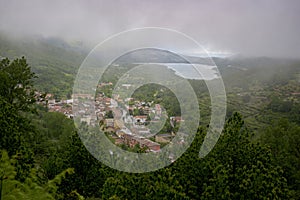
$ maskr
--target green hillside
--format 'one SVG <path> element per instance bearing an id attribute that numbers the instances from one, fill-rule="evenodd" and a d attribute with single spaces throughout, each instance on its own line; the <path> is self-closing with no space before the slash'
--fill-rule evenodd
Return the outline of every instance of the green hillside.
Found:
<path id="1" fill-rule="evenodd" d="M 0 57 L 17 58 L 25 56 L 28 62 L 28 63 L 39 78 L 35 82 L 36 88 L 41 91 L 55 94 L 59 98 L 64 98 L 71 95 L 74 77 L 78 69 L 86 54 L 84 50 L 79 47 L 72 46 L 62 40 L 55 38 L 29 37 L 25 38 L 17 38 L 11 37 L 2 33 L 0 36 Z"/>
<path id="2" fill-rule="evenodd" d="M 279 65 L 272 65 L 272 59 L 262 66 L 253 64 L 248 66 L 239 65 L 223 66 L 222 71 L 228 98 L 228 111 L 223 133 L 211 152 L 204 158 L 199 158 L 199 149 L 207 133 L 207 123 L 201 123 L 192 144 L 182 156 L 170 165 L 157 171 L 137 174 L 118 171 L 107 166 L 95 159 L 87 150 L 78 136 L 78 130 L 85 130 L 84 138 L 90 138 L 95 129 L 84 123 L 75 128 L 73 120 L 58 112 L 48 112 L 47 108 L 36 104 L 33 99 L 34 89 L 31 85 L 32 74 L 25 58 L 12 60 L 2 59 L 0 65 L 0 199 L 124 199 L 299 199 L 300 193 L 299 182 L 300 178 L 299 135 L 300 127 L 299 114 L 299 62 L 289 61 Z M 56 85 L 58 94 L 64 95 L 72 86 L 72 77 L 76 72 L 76 66 L 64 60 L 61 55 L 55 53 L 51 54 L 49 49 L 60 51 L 70 58 L 81 53 L 66 48 L 39 42 L 37 48 L 44 49 L 43 53 L 34 49 L 23 52 L 32 52 L 25 55 L 33 59 L 30 64 L 33 70 L 37 70 L 39 66 L 45 66 L 39 71 L 39 76 L 49 76 L 49 79 L 35 80 L 36 87 L 47 89 L 49 82 L 61 79 L 66 85 Z M 167 110 L 177 110 L 169 105 L 175 106 L 171 92 L 157 93 L 156 88 L 150 85 L 136 92 L 136 98 L 147 98 L 153 91 L 160 97 Z M 205 115 L 209 116 L 209 96 L 203 81 L 192 80 L 191 83 L 197 94 L 201 108 L 205 109 Z M 10 43 L 4 43 L 8 49 L 1 55 L 12 57 L 22 51 Z M 120 70 L 112 68 L 106 72 L 106 79 L 117 79 L 126 68 Z M 110 160 L 117 163 L 126 158 L 118 155 Z M 97 141 L 87 140 L 97 148 Z M 46 74 L 52 72 L 53 77 Z M 59 57 L 51 60 L 54 55 Z M 33 65 L 40 62 L 45 64 Z M 35 56 L 34 52 L 42 57 Z"/>

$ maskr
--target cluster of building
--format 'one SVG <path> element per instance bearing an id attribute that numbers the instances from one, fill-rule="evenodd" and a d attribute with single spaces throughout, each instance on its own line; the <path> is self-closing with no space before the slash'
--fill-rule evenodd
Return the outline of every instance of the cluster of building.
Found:
<path id="1" fill-rule="evenodd" d="M 152 102 L 145 102 L 133 99 L 134 98 L 121 99 L 118 95 L 111 98 L 100 92 L 96 94 L 96 97 L 90 94 L 76 94 L 72 99 L 56 101 L 51 94 L 48 94 L 42 98 L 40 98 L 38 102 L 46 104 L 50 112 L 59 112 L 65 114 L 68 118 L 78 117 L 80 121 L 92 126 L 98 126 L 97 122 L 100 121 L 102 125 L 101 128 L 106 132 L 111 134 L 115 140 L 116 145 L 124 144 L 131 148 L 138 145 L 142 148 L 146 148 L 149 151 L 155 152 L 160 151 L 160 143 L 165 143 L 170 142 L 174 135 L 168 134 L 151 135 L 151 131 L 146 125 L 151 122 L 155 123 L 162 117 L 163 113 L 160 104 L 155 104 Z M 171 117 L 170 119 L 171 125 L 181 120 L 181 117 Z M 114 85 L 110 82 L 105 83 L 100 83 L 98 87 L 110 86 Z M 72 107 L 73 106 L 77 109 L 72 111 Z M 149 139 L 151 136 L 156 142 Z M 126 85 L 123 87 L 131 87 Z"/>
<path id="2" fill-rule="evenodd" d="M 43 94 L 40 92 L 36 91 L 35 94 L 36 99 L 37 103 L 43 105 L 47 107 L 49 112 L 59 112 L 65 115 L 70 118 L 73 118 L 72 106 L 73 102 L 73 97 L 72 99 L 62 100 L 57 100 L 55 99 L 53 94 Z"/>
<path id="3" fill-rule="evenodd" d="M 119 145 L 124 144 L 131 148 L 137 145 L 141 148 L 147 149 L 147 151 L 151 151 L 155 152 L 160 151 L 160 144 L 157 142 L 165 143 L 169 142 L 173 136 L 171 135 L 165 134 L 160 137 L 160 136 L 153 137 L 150 129 L 146 125 L 151 122 L 158 122 L 163 115 L 162 108 L 159 104 L 154 104 L 153 102 L 149 102 L 141 101 L 130 98 L 123 99 L 118 95 L 116 95 L 111 98 L 105 97 L 104 93 L 99 93 L 96 97 L 96 105 L 97 119 L 103 122 L 103 131 L 110 132 L 115 142 L 115 144 Z M 121 85 L 128 89 L 132 85 L 126 84 Z M 113 115 L 108 117 L 106 113 L 112 111 Z M 151 137 L 158 140 L 158 142 L 153 141 L 148 138 Z"/>
<path id="4" fill-rule="evenodd" d="M 123 134 L 117 134 L 118 136 L 114 138 L 115 140 L 115 144 L 120 145 L 120 144 L 124 144 L 130 147 L 131 148 L 136 147 L 134 146 L 139 145 L 140 148 L 145 148 L 149 151 L 151 151 L 155 152 L 160 151 L 160 144 L 152 141 L 151 140 L 141 136 L 130 134 L 126 134 L 128 133 L 120 132 Z"/>
<path id="5" fill-rule="evenodd" d="M 123 100 L 117 97 L 113 105 L 109 104 L 105 104 L 106 98 L 100 95 L 97 99 L 99 100 L 99 105 L 103 105 L 108 106 L 100 109 L 100 113 L 102 110 L 105 112 L 112 110 L 113 114 L 114 114 L 113 118 L 107 118 L 104 112 L 101 116 L 97 115 L 99 119 L 104 121 L 104 125 L 103 129 L 107 132 L 113 133 L 113 137 L 115 140 L 115 144 L 119 145 L 124 144 L 131 148 L 137 145 L 141 148 L 145 148 L 149 151 L 155 152 L 160 151 L 160 144 L 149 139 L 148 139 L 151 134 L 150 129 L 145 126 L 151 120 L 159 120 L 162 114 L 160 105 L 156 104 L 154 108 L 150 108 L 151 102 L 141 102 L 137 100 L 135 102 L 133 98 Z M 137 115 L 132 115 L 137 110 L 143 114 Z M 132 101 L 135 103 L 129 105 L 123 103 Z M 149 118 L 150 113 L 153 113 L 154 119 Z M 110 99 L 112 103 L 115 100 Z M 115 106 L 119 104 L 123 106 Z"/>

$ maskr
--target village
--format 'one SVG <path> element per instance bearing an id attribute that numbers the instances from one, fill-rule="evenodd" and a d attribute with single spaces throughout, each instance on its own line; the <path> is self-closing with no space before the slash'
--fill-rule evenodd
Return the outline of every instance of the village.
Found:
<path id="1" fill-rule="evenodd" d="M 168 117 L 165 111 L 160 104 L 152 102 L 142 101 L 131 98 L 122 99 L 119 95 L 115 95 L 111 98 L 106 96 L 103 92 L 98 92 L 97 92 L 95 97 L 88 94 L 78 94 L 70 99 L 56 101 L 51 94 L 46 94 L 44 99 L 47 107 L 50 112 L 60 112 L 70 118 L 75 116 L 80 118 L 80 122 L 83 122 L 91 126 L 99 126 L 102 131 L 118 146 L 125 146 L 130 149 L 137 147 L 143 149 L 147 152 L 159 152 L 162 147 L 163 146 L 171 142 L 175 135 L 173 131 L 158 134 L 149 127 L 159 125 L 161 120 L 169 120 L 168 122 L 173 128 L 182 121 L 181 117 L 177 116 Z M 111 87 L 113 84 L 109 82 L 107 83 L 101 83 L 96 86 L 100 90 L 104 87 Z M 74 114 L 72 108 L 74 104 L 78 110 Z M 130 84 L 124 84 L 123 87 L 130 88 Z M 93 113 L 90 109 L 94 106 Z"/>

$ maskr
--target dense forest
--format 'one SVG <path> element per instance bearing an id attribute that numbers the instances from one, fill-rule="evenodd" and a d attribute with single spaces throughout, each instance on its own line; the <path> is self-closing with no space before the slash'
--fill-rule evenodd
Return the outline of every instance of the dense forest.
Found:
<path id="1" fill-rule="evenodd" d="M 73 120 L 58 112 L 49 112 L 47 107 L 36 103 L 35 91 L 52 92 L 60 98 L 66 98 L 70 95 L 72 82 L 76 69 L 72 68 L 76 61 L 63 66 L 61 60 L 56 64 L 49 61 L 53 56 L 50 51 L 48 58 L 41 56 L 39 61 L 33 62 L 34 57 L 30 57 L 35 53 L 28 52 L 30 58 L 16 58 L 17 53 L 9 51 L 2 46 L 2 58 L 0 64 L 0 200 L 19 199 L 180 199 L 300 199 L 300 103 L 299 99 L 300 85 L 299 61 L 277 61 L 265 59 L 215 60 L 223 75 L 228 97 L 228 105 L 226 122 L 222 135 L 213 150 L 204 158 L 199 158 L 199 150 L 207 131 L 206 117 L 210 111 L 207 105 L 209 97 L 205 85 L 194 80 L 190 81 L 197 94 L 201 108 L 204 112 L 204 122 L 200 123 L 195 139 L 187 151 L 178 159 L 169 166 L 154 172 L 138 174 L 121 172 L 110 168 L 98 161 L 86 150 L 77 133 Z M 167 98 L 165 105 L 177 112 L 171 105 L 168 93 L 161 93 L 161 98 Z M 142 98 L 148 95 L 137 92 L 135 97 Z M 72 53 L 61 55 L 70 58 L 71 55 L 77 55 L 72 48 Z M 264 68 L 265 76 L 260 73 Z M 49 76 L 44 77 L 53 69 Z M 236 67 L 229 67 L 229 63 Z M 49 60 L 48 64 L 42 63 Z"/>

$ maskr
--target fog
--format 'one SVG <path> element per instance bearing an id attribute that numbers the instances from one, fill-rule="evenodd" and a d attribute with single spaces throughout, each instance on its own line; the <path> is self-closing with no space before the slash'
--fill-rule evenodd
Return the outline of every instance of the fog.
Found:
<path id="1" fill-rule="evenodd" d="M 174 0 L 164 1 L 147 0 L 85 1 L 81 0 L 73 1 L 69 0 L 65 1 L 42 1 L 36 0 L 18 1 L 14 0 L 10 1 L 0 0 L 0 31 L 16 35 L 41 35 L 45 37 L 61 37 L 67 40 L 79 40 L 91 45 L 95 45 L 112 35 L 128 29 L 144 27 L 163 27 L 180 31 L 192 37 L 205 47 L 208 51 L 220 53 L 236 53 L 251 56 L 287 57 L 300 58 L 300 0 L 258 0 L 248 1 L 236 0 L 178 1 Z"/>

